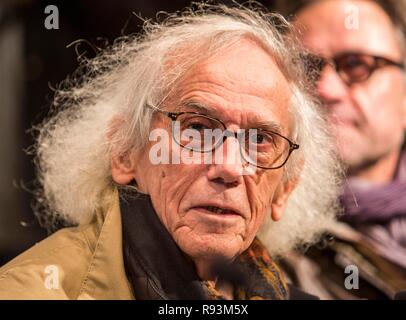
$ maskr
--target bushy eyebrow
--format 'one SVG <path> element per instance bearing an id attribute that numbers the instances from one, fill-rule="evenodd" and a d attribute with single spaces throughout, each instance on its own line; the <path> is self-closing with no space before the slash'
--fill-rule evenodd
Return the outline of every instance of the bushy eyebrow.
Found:
<path id="1" fill-rule="evenodd" d="M 183 103 L 182 102 L 181 106 L 189 109 L 193 109 L 193 111 L 196 111 L 205 114 L 215 117 L 216 116 L 218 116 L 218 113 L 216 109 L 210 106 L 199 102 L 193 101 L 187 101 Z"/>
<path id="2" fill-rule="evenodd" d="M 281 135 L 285 134 L 284 133 L 284 131 L 282 127 L 279 123 L 271 121 L 261 122 L 263 121 L 257 121 L 255 125 L 256 129 L 260 129 L 266 131 L 271 131 Z"/>
<path id="3" fill-rule="evenodd" d="M 221 115 L 218 112 L 216 108 L 210 106 L 200 102 L 194 101 L 186 101 L 179 106 L 184 111 L 189 111 L 183 108 L 191 109 L 194 111 L 210 116 L 221 119 Z M 270 131 L 274 132 L 278 134 L 283 134 L 283 127 L 278 123 L 274 121 L 269 121 L 262 119 L 256 119 L 252 120 L 250 124 L 250 129 L 258 129 L 266 131 Z"/>

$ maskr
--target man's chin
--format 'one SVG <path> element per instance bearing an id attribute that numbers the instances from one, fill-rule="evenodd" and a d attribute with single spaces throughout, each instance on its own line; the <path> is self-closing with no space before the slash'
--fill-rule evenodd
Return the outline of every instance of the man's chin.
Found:
<path id="1" fill-rule="evenodd" d="M 208 234 L 193 236 L 189 234 L 184 240 L 183 242 L 181 238 L 178 244 L 181 250 L 193 259 L 199 259 L 211 260 L 222 259 L 231 260 L 241 252 L 243 247 L 243 242 L 241 237 L 235 235 L 223 234 Z"/>
<path id="2" fill-rule="evenodd" d="M 347 139 L 342 139 L 340 145 L 337 146 L 338 155 L 345 166 L 349 168 L 357 167 L 361 164 L 362 164 L 364 156 L 364 150 L 363 150 L 365 145 L 363 145 L 360 143 L 355 143 L 358 142 L 354 140 L 352 141 L 351 141 Z"/>

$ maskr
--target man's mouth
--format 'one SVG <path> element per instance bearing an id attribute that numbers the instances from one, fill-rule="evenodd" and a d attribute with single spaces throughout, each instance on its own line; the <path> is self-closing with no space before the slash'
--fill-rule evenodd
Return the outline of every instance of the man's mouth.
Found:
<path id="1" fill-rule="evenodd" d="M 346 126 L 359 127 L 360 125 L 359 119 L 358 121 L 357 119 L 350 117 L 346 116 L 330 115 L 329 120 L 333 125 L 340 126 Z"/>
<path id="2" fill-rule="evenodd" d="M 207 213 L 211 213 L 219 215 L 236 215 L 240 216 L 242 215 L 238 212 L 230 208 L 227 208 L 215 206 L 197 206 L 192 208 L 192 209 L 196 209 L 200 211 L 204 211 Z"/>

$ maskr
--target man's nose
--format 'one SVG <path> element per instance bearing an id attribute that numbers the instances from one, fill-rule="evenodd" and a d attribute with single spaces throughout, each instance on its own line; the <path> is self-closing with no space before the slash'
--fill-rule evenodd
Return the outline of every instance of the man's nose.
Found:
<path id="1" fill-rule="evenodd" d="M 346 84 L 333 67 L 328 64 L 321 73 L 321 77 L 318 83 L 317 88 L 317 92 L 321 101 L 327 106 L 331 106 L 339 103 L 343 101 L 348 93 L 348 87 Z"/>
<path id="2" fill-rule="evenodd" d="M 245 163 L 241 156 L 239 140 L 237 138 L 231 135 L 224 136 L 224 141 L 220 147 L 215 150 L 214 159 L 214 163 L 209 166 L 208 176 L 209 180 L 214 181 L 220 182 L 226 184 L 230 184 L 237 185 L 241 183 L 242 179 L 243 171 Z"/>

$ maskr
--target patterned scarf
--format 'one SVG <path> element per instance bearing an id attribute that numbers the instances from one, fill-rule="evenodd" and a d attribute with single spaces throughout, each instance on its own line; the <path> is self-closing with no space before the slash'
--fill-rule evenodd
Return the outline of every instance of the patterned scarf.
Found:
<path id="1" fill-rule="evenodd" d="M 234 281 L 235 286 L 234 291 L 234 299 L 239 300 L 281 300 L 288 299 L 288 292 L 287 285 L 282 276 L 280 269 L 270 257 L 267 251 L 259 240 L 256 237 L 248 250 L 241 254 L 233 264 L 234 268 L 234 273 L 240 275 L 240 281 Z M 224 300 L 225 298 L 213 287 L 212 283 L 204 281 L 209 293 L 209 299 L 214 300 Z"/>
<path id="2" fill-rule="evenodd" d="M 209 282 L 200 280 L 195 271 L 193 262 L 181 251 L 157 216 L 149 196 L 140 194 L 129 196 L 124 196 L 120 190 L 120 207 L 123 229 L 123 243 L 124 261 L 127 275 L 132 286 L 135 299 L 208 300 L 222 300 L 226 298 Z M 255 239 L 249 248 L 231 263 L 223 266 L 223 271 L 218 273 L 218 278 L 232 283 L 234 290 L 234 299 L 245 300 L 272 300 L 289 299 L 288 287 L 281 272 L 258 239 Z"/>

